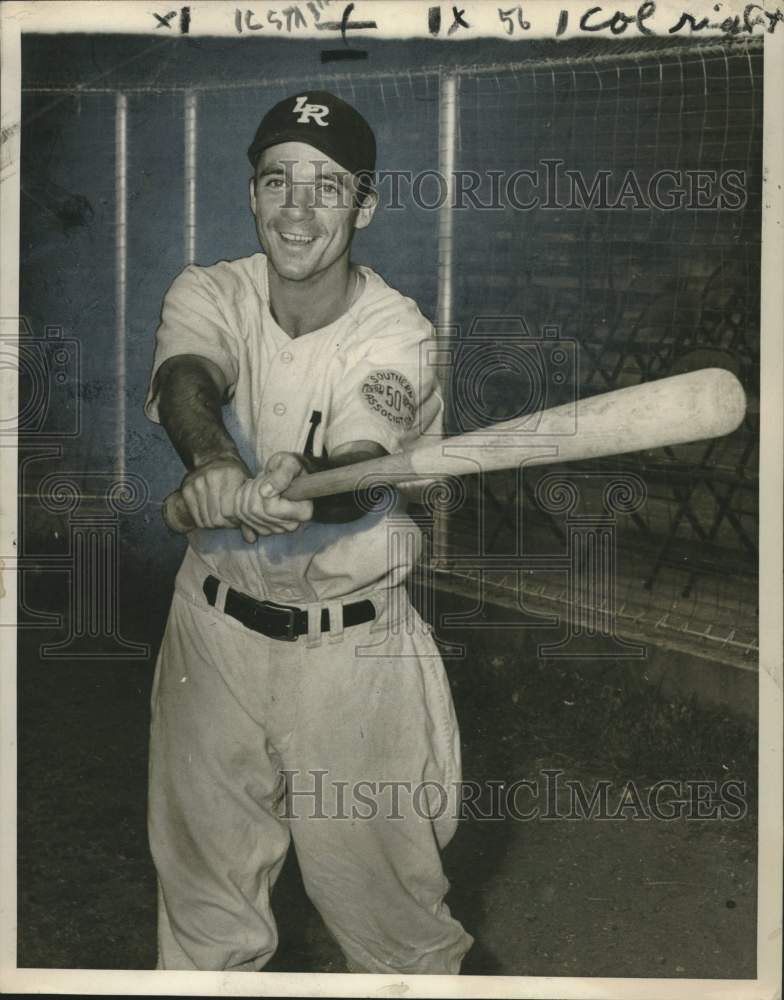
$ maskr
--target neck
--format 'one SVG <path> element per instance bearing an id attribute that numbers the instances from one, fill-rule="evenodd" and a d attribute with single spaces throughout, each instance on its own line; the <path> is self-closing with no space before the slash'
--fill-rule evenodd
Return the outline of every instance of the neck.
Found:
<path id="1" fill-rule="evenodd" d="M 351 304 L 358 276 L 347 257 L 339 263 L 339 269 L 326 272 L 301 281 L 293 281 L 282 277 L 268 264 L 268 281 L 270 310 L 276 322 L 290 336 L 295 338 L 331 324 L 347 311 Z"/>

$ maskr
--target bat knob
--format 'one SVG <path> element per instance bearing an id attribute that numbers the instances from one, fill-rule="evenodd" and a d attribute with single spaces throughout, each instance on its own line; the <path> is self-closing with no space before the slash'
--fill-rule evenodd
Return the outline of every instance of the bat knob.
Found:
<path id="1" fill-rule="evenodd" d="M 172 532 L 179 534 L 183 534 L 196 528 L 180 491 L 175 491 L 165 498 L 162 508 L 162 516 L 165 523 Z"/>

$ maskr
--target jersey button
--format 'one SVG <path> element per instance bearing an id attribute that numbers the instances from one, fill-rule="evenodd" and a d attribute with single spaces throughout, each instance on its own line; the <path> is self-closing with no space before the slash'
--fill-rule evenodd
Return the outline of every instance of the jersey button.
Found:
<path id="1" fill-rule="evenodd" d="M 283 351 L 280 356 L 281 363 L 288 364 L 293 360 L 293 354 L 288 351 Z"/>
<path id="2" fill-rule="evenodd" d="M 273 412 L 277 415 L 281 416 L 286 413 L 286 408 L 285 404 L 281 403 L 276 403 L 273 408 Z"/>

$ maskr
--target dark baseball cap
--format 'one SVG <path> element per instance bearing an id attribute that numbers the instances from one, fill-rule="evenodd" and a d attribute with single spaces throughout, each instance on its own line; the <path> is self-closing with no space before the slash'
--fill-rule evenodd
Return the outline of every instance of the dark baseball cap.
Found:
<path id="1" fill-rule="evenodd" d="M 308 90 L 286 98 L 270 109 L 263 118 L 248 151 L 248 157 L 254 169 L 263 150 L 278 143 L 299 142 L 313 146 L 353 174 L 360 175 L 360 186 L 365 190 L 370 189 L 376 160 L 376 145 L 374 133 L 366 120 L 354 107 L 335 95 L 325 91 Z"/>

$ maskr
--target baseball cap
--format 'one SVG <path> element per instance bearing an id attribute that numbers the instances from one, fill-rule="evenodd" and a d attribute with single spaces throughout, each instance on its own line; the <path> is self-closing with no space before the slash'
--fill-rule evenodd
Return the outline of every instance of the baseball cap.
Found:
<path id="1" fill-rule="evenodd" d="M 313 146 L 353 174 L 360 174 L 360 188 L 365 191 L 370 190 L 372 184 L 371 175 L 375 168 L 376 146 L 374 133 L 367 121 L 354 107 L 335 95 L 322 90 L 308 90 L 286 98 L 275 105 L 265 114 L 248 149 L 248 157 L 254 169 L 263 150 L 273 145 L 285 142 L 300 142 Z"/>

